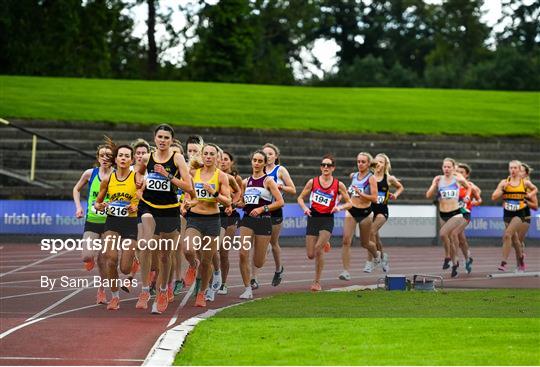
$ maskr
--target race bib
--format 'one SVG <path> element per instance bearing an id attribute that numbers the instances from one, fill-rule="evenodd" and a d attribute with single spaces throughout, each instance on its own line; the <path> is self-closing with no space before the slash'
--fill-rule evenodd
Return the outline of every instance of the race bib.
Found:
<path id="1" fill-rule="evenodd" d="M 259 191 L 257 190 L 246 190 L 243 197 L 246 205 L 255 205 L 259 204 L 260 195 L 261 195 Z"/>
<path id="2" fill-rule="evenodd" d="M 204 188 L 204 184 L 202 183 L 195 183 L 195 188 L 196 194 L 198 199 L 206 199 L 215 198 Z M 214 188 L 215 188 L 215 185 L 213 184 L 210 185 Z"/>
<path id="3" fill-rule="evenodd" d="M 379 192 L 377 198 L 377 204 L 384 204 L 386 199 L 386 193 L 384 192 Z"/>
<path id="4" fill-rule="evenodd" d="M 106 210 L 97 210 L 94 206 L 94 205 L 91 206 L 92 210 L 92 213 L 98 216 L 105 216 L 107 215 Z"/>
<path id="5" fill-rule="evenodd" d="M 504 209 L 508 211 L 516 211 L 520 210 L 520 206 L 519 202 L 515 201 L 505 201 L 504 204 Z"/>
<path id="6" fill-rule="evenodd" d="M 107 208 L 107 214 L 110 216 L 121 217 L 125 217 L 129 216 L 128 207 L 130 203 L 126 201 L 117 201 L 115 202 L 110 202 Z"/>
<path id="7" fill-rule="evenodd" d="M 149 190 L 166 192 L 171 190 L 171 184 L 169 180 L 163 176 L 157 173 L 149 173 L 146 177 L 146 188 Z"/>
<path id="8" fill-rule="evenodd" d="M 457 199 L 458 197 L 458 190 L 444 190 L 440 192 L 440 197 L 443 199 Z"/>
<path id="9" fill-rule="evenodd" d="M 349 195 L 352 197 L 358 197 L 360 196 L 354 188 L 354 187 L 358 188 L 358 190 L 362 193 L 364 193 L 364 188 L 351 185 L 349 188 Z"/>
<path id="10" fill-rule="evenodd" d="M 333 198 L 333 196 L 327 193 L 317 190 L 313 192 L 312 191 L 311 200 L 314 204 L 315 203 L 325 206 L 325 207 L 329 207 Z"/>
<path id="11" fill-rule="evenodd" d="M 464 201 L 459 201 L 458 206 L 460 208 L 466 208 L 466 205 Z"/>

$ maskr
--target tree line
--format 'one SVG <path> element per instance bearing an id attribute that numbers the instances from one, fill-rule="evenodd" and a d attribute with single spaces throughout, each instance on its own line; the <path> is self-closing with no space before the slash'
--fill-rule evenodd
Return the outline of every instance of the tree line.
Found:
<path id="1" fill-rule="evenodd" d="M 175 9 L 162 9 L 158 0 L 3 0 L 0 9 L 0 73 L 4 74 L 115 78 L 189 80 L 243 83 L 360 87 L 415 87 L 532 90 L 540 90 L 540 1 L 502 0 L 503 14 L 496 27 L 492 28 L 481 21 L 484 0 L 445 0 L 437 4 L 429 4 L 421 0 L 227 0 L 209 3 L 202 0 L 183 2 Z M 314 43 L 317 39 L 333 39 L 339 47 L 336 70 L 318 77 L 308 74 L 306 62 Z M 135 23 L 129 10 L 138 5 L 144 5 L 148 11 L 145 37 L 137 38 L 133 34 Z M 162 59 L 163 51 L 178 45 L 182 46 L 182 62 L 175 65 Z M 187 23 L 180 31 L 172 26 L 172 16 L 174 11 L 183 13 Z M 157 26 L 163 26 L 168 36 L 163 40 L 156 40 Z M 297 78 L 305 70 L 305 77 Z"/>

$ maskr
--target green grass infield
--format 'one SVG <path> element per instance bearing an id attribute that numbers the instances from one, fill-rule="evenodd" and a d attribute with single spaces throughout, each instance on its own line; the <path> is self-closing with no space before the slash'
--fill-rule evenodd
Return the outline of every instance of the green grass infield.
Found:
<path id="1" fill-rule="evenodd" d="M 404 292 L 371 291 L 338 293 L 298 293 L 284 294 L 227 309 L 200 323 L 188 337 L 174 364 L 179 365 L 538 365 L 540 361 L 540 290 L 474 290 L 474 291 Z"/>
<path id="2" fill-rule="evenodd" d="M 143 81 L 0 76 L 0 117 L 57 120 L 126 122 L 155 124 L 163 122 L 189 126 L 207 126 L 308 130 L 364 133 L 368 132 L 438 134 L 522 135 L 540 136 L 540 92 L 523 92 L 417 89 L 369 88 L 326 88 L 156 81 Z"/>

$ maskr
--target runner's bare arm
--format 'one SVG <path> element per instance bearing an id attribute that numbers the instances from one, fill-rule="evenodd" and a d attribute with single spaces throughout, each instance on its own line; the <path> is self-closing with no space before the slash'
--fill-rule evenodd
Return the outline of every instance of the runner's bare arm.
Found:
<path id="1" fill-rule="evenodd" d="M 310 210 L 305 204 L 305 197 L 311 192 L 313 185 L 313 179 L 310 179 L 306 184 L 301 193 L 298 195 L 297 200 L 298 203 L 306 215 L 310 215 Z"/>
<path id="2" fill-rule="evenodd" d="M 84 211 L 81 205 L 80 200 L 80 192 L 84 186 L 88 183 L 91 177 L 92 169 L 86 169 L 82 174 L 79 180 L 75 185 L 72 192 L 74 202 L 76 206 L 76 212 L 75 216 L 78 218 L 82 218 L 84 214 Z"/>

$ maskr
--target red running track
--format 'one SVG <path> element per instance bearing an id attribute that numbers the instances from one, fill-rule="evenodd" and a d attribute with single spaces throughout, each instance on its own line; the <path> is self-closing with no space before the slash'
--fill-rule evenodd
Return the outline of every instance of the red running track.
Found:
<path id="1" fill-rule="evenodd" d="M 193 307 L 194 299 L 190 300 L 184 308 L 180 309 L 178 296 L 163 315 L 152 315 L 147 311 L 135 309 L 136 297 L 140 289 L 133 289 L 131 294 L 121 293 L 121 307 L 119 311 L 107 311 L 104 305 L 95 305 L 95 288 L 61 288 L 58 284 L 51 290 L 40 286 L 40 276 L 59 279 L 63 275 L 82 278 L 97 275 L 95 270 L 91 273 L 84 271 L 78 252 L 61 253 L 55 256 L 44 255 L 37 245 L 2 245 L 0 249 L 0 365 L 141 365 L 157 339 L 165 330 L 206 310 Z M 460 288 L 486 288 L 490 287 L 521 288 L 540 288 L 540 279 L 531 277 L 488 279 L 487 274 L 495 273 L 501 252 L 500 247 L 487 247 L 473 248 L 474 265 L 472 274 L 460 273 L 456 279 L 450 279 L 449 272 L 441 270 L 442 258 L 442 249 L 437 247 L 389 247 L 391 273 L 411 276 L 417 272 L 445 276 L 445 287 Z M 259 277 L 261 288 L 253 292 L 256 298 L 284 292 L 308 291 L 314 272 L 314 263 L 306 258 L 304 248 L 283 248 L 282 254 L 285 270 L 283 283 L 278 287 L 271 287 L 270 282 L 275 268 L 271 255 Z M 383 274 L 380 268 L 369 274 L 362 273 L 365 257 L 365 251 L 355 246 L 352 250 L 352 281 L 339 281 L 337 277 L 341 270 L 341 248 L 334 248 L 327 254 L 322 283 L 324 289 L 354 285 L 374 284 Z M 231 273 L 228 280 L 229 292 L 228 296 L 216 296 L 216 302 L 208 302 L 208 308 L 217 308 L 240 302 L 238 298 L 242 288 L 238 265 L 238 255 L 231 252 Z M 528 271 L 540 272 L 540 248 L 527 248 Z"/>

